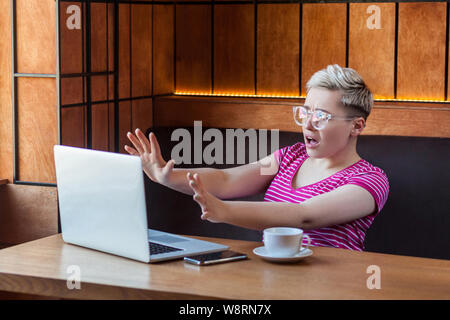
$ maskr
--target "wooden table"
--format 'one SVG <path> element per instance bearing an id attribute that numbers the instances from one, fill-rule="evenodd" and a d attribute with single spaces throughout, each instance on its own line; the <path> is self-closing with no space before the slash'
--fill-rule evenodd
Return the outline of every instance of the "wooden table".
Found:
<path id="1" fill-rule="evenodd" d="M 251 252 L 262 243 L 212 238 L 200 238 L 227 245 L 234 250 L 247 253 L 249 260 L 203 267 L 186 264 L 181 260 L 151 264 L 147 264 L 112 255 L 64 243 L 60 234 L 49 237 L 0 250 L 0 291 L 22 293 L 61 298 L 104 299 L 140 299 L 144 298 L 159 299 L 304 299 L 450 299 L 450 261 L 363 252 L 356 252 L 340 249 L 313 247 L 313 255 L 296 264 L 277 264 L 264 261 Z M 367 273 L 368 266 L 377 265 L 381 271 L 380 289 L 368 289 L 367 282 L 372 273 Z M 81 289 L 67 289 L 67 278 L 75 273 L 69 266 L 79 266 L 81 281 Z"/>

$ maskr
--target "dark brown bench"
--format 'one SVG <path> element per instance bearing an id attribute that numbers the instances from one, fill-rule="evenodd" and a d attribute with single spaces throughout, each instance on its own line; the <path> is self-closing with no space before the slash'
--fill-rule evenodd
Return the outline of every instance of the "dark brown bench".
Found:
<path id="1" fill-rule="evenodd" d="M 363 158 L 384 170 L 389 177 L 390 191 L 387 203 L 367 233 L 365 245 L 367 251 L 443 259 L 450 259 L 450 139 L 383 136 L 360 136 L 358 144 L 358 152 Z M 216 224 L 201 220 L 199 206 L 188 196 L 154 183 L 146 178 L 147 205 L 150 213 L 149 220 L 149 227 L 186 235 L 198 235 L 257 241 L 261 241 L 261 232 L 237 227 L 225 224 Z M 171 133 L 176 128 L 162 127 L 153 129 L 160 143 L 163 156 L 166 160 L 170 159 L 171 150 L 179 141 L 171 141 Z M 300 133 L 280 132 L 280 147 L 293 144 L 303 137 Z M 263 194 L 259 194 L 242 200 L 259 201 L 263 200 Z M 208 166 L 205 164 L 198 165 L 181 165 L 177 167 L 197 167 Z M 210 167 L 222 168 L 236 166 L 214 164 Z M 193 136 L 193 128 L 185 128 L 189 130 Z M 226 129 L 220 129 L 224 135 Z"/>

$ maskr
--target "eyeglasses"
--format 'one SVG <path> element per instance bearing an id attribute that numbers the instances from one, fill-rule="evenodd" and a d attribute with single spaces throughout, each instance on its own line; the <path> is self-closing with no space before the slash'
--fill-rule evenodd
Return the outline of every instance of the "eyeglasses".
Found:
<path id="1" fill-rule="evenodd" d="M 313 127 L 317 130 L 321 130 L 325 128 L 329 120 L 346 120 L 346 121 L 354 119 L 356 117 L 344 117 L 334 116 L 327 112 L 323 110 L 317 109 L 319 110 L 310 110 L 310 108 L 305 106 L 294 106 L 293 111 L 294 119 L 297 125 L 302 126 L 306 126 L 307 121 L 310 115 L 312 116 L 311 123 Z"/>

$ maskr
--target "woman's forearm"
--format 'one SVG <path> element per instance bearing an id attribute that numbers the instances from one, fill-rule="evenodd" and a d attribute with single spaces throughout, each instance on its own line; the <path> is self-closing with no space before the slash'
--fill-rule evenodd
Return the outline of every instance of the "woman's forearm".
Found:
<path id="1" fill-rule="evenodd" d="M 260 202 L 238 201 L 225 201 L 227 210 L 223 218 L 223 222 L 251 229 L 262 230 L 269 227 L 282 226 L 304 228 L 307 224 L 306 216 L 301 204 L 274 202 Z"/>
<path id="2" fill-rule="evenodd" d="M 173 170 L 168 180 L 163 184 L 166 186 L 174 190 L 190 195 L 194 194 L 193 190 L 189 186 L 187 175 L 188 171 L 193 174 L 197 173 L 201 175 L 204 184 L 209 189 L 210 193 L 219 198 L 222 198 L 223 191 L 226 187 L 226 175 L 223 171 L 219 169 L 209 168 L 191 168 L 185 169 L 181 168 L 173 169 Z"/>

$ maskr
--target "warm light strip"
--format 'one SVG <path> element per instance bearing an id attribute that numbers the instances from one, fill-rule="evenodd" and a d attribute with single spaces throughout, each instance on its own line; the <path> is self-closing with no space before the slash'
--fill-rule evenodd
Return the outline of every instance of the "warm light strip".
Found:
<path id="1" fill-rule="evenodd" d="M 184 92 L 176 92 L 173 94 L 178 95 L 184 95 L 205 96 L 205 97 L 210 96 L 231 97 L 243 97 L 264 98 L 293 98 L 291 99 L 307 98 L 304 96 L 292 96 L 272 95 L 261 95 L 241 94 L 218 94 L 204 93 Z"/>
<path id="2" fill-rule="evenodd" d="M 294 96 L 272 95 L 262 95 L 240 94 L 213 94 L 209 93 L 187 92 L 175 92 L 174 95 L 197 96 L 212 97 L 216 96 L 217 97 L 242 97 L 249 98 L 247 97 L 256 98 L 280 98 L 299 99 L 303 99 L 307 96 Z M 432 100 L 410 99 L 374 99 L 375 102 L 415 102 L 430 103 L 434 103 L 449 104 L 450 101 L 436 100 Z"/>

